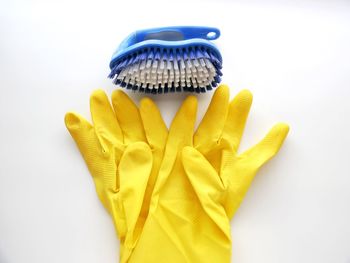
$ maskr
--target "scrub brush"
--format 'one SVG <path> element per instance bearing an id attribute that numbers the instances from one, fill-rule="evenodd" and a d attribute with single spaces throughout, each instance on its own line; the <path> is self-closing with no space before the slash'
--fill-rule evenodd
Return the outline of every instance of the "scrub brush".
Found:
<path id="1" fill-rule="evenodd" d="M 110 64 L 111 71 L 109 76 L 115 84 L 130 90 L 148 93 L 155 93 L 180 92 L 185 91 L 201 93 L 210 90 L 219 84 L 221 80 L 222 57 L 218 49 L 210 40 L 215 40 L 220 36 L 220 32 L 217 28 L 207 27 L 199 27 L 187 26 L 185 27 L 172 27 L 156 28 L 137 31 L 128 36 L 120 45 L 112 57 Z"/>

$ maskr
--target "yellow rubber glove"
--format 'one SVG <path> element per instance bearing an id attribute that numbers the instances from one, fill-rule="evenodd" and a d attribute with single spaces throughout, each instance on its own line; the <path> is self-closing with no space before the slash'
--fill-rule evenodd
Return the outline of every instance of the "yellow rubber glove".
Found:
<path id="1" fill-rule="evenodd" d="M 197 99 L 191 96 L 186 99 L 174 118 L 170 128 L 164 157 L 154 190 L 149 214 L 138 242 L 128 262 L 133 263 L 145 263 L 166 262 L 170 263 L 195 262 L 207 263 L 218 262 L 229 262 L 231 254 L 230 224 L 224 209 L 220 202 L 212 202 L 210 207 L 203 207 L 197 195 L 194 187 L 184 171 L 181 158 L 181 150 L 187 146 L 192 146 L 193 132 L 197 107 Z M 214 213 L 208 213 L 208 209 Z"/>
<path id="2" fill-rule="evenodd" d="M 216 90 L 209 107 L 194 137 L 194 146 L 206 156 L 208 161 L 193 147 L 191 138 L 195 116 L 196 101 L 193 97 L 189 97 L 178 112 L 172 124 L 169 134 L 165 155 L 154 192 L 149 216 L 143 230 L 142 234 L 129 262 L 230 262 L 231 244 L 229 225 L 228 221 L 236 210 L 259 167 L 276 154 L 283 142 L 288 132 L 288 126 L 284 124 L 277 124 L 262 141 L 250 150 L 241 155 L 236 154 L 251 104 L 252 97 L 249 91 L 243 91 L 229 104 L 229 89 L 223 85 Z M 149 253 L 154 247 L 158 248 L 156 253 Z"/>
<path id="3" fill-rule="evenodd" d="M 274 156 L 279 150 L 289 131 L 289 125 L 282 123 L 276 124 L 269 132 L 264 139 L 255 146 L 241 154 L 237 154 L 238 149 L 252 102 L 252 94 L 247 90 L 241 91 L 229 104 L 229 90 L 227 86 L 221 85 L 216 91 L 209 106 L 207 111 L 194 136 L 194 146 L 209 162 L 219 175 L 225 190 L 223 205 L 229 218 L 232 218 L 235 212 L 239 206 L 253 179 L 259 168 Z M 195 155 L 193 162 L 198 164 L 198 154 L 192 149 L 184 149 L 184 160 Z M 191 167 L 191 161 L 185 161 L 190 178 L 194 176 L 196 167 Z M 204 165 L 198 168 L 198 172 L 203 171 L 203 167 L 208 167 Z"/>
<path id="4" fill-rule="evenodd" d="M 167 129 L 156 106 L 148 99 L 144 99 L 141 103 L 140 112 L 127 95 L 121 91 L 115 91 L 112 96 L 113 110 L 106 95 L 103 91 L 97 90 L 91 95 L 90 106 L 93 123 L 92 125 L 77 113 L 70 112 L 65 115 L 65 122 L 68 130 L 76 142 L 94 180 L 98 196 L 112 217 L 121 242 L 121 262 L 126 262 L 132 249 L 135 245 L 139 236 L 148 213 L 150 199 L 163 153 L 167 135 Z M 151 119 L 158 130 L 149 131 L 146 139 L 142 122 L 149 123 Z"/>

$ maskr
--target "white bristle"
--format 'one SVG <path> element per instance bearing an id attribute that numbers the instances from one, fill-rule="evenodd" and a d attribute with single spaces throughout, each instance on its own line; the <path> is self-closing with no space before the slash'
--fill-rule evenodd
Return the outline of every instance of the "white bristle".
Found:
<path id="1" fill-rule="evenodd" d="M 140 70 L 144 70 L 145 68 L 146 62 L 147 61 L 143 60 L 140 65 Z"/>
<path id="2" fill-rule="evenodd" d="M 158 66 L 158 62 L 159 61 L 155 60 L 152 65 L 152 73 L 156 73 L 157 71 Z"/>
<path id="3" fill-rule="evenodd" d="M 193 64 L 197 69 L 200 65 L 197 59 L 195 59 L 193 60 Z"/>
<path id="4" fill-rule="evenodd" d="M 148 59 L 146 63 L 146 67 L 147 69 L 151 67 L 152 63 L 152 60 L 150 59 Z"/>

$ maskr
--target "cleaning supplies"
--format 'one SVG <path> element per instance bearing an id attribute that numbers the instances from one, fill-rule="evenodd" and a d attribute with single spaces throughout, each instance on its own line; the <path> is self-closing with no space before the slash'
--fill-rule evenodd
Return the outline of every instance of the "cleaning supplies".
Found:
<path id="1" fill-rule="evenodd" d="M 255 146 L 241 154 L 237 154 L 238 149 L 252 101 L 252 94 L 244 89 L 229 103 L 229 87 L 222 85 L 215 92 L 207 111 L 195 133 L 194 129 L 197 107 L 197 97 L 191 96 L 187 97 L 175 116 L 168 133 L 157 106 L 148 98 L 142 99 L 139 110 L 125 93 L 117 91 L 112 94 L 112 109 L 106 95 L 101 91 L 94 92 L 91 98 L 92 125 L 76 113 L 67 113 L 65 121 L 68 129 L 75 140 L 86 162 L 93 177 L 99 197 L 113 217 L 121 242 L 121 263 L 185 262 L 220 263 L 230 262 L 231 252 L 231 235 L 229 222 L 242 200 L 259 168 L 277 153 L 289 131 L 288 125 L 281 123 L 274 126 L 264 139 Z"/>
<path id="2" fill-rule="evenodd" d="M 149 93 L 160 93 L 189 91 L 190 92 L 205 92 L 217 86 L 221 79 L 222 58 L 218 48 L 209 40 L 215 40 L 220 36 L 220 32 L 217 28 L 188 26 L 172 27 L 156 28 L 137 31 L 128 36 L 120 45 L 112 57 L 110 64 L 111 71 L 109 76 L 113 81 L 116 84 L 131 90 Z"/>

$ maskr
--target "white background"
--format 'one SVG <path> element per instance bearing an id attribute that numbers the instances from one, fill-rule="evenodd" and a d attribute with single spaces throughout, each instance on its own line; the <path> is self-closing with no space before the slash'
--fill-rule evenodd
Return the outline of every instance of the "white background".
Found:
<path id="1" fill-rule="evenodd" d="M 224 59 L 224 82 L 230 86 L 232 98 L 240 89 L 247 88 L 254 93 L 254 101 L 241 149 L 246 149 L 258 141 L 275 122 L 284 121 L 290 123 L 291 131 L 279 155 L 261 170 L 232 223 L 233 247 L 232 261 L 239 263 L 311 263 L 350 263 L 350 257 L 350 62 L 350 1 L 344 1 L 171 1 L 116 1 L 56 0 L 52 1 L 0 0 L 0 234 L 0 263 L 77 263 L 118 262 L 119 245 L 110 219 L 97 198 L 91 178 L 80 155 L 63 124 L 64 112 L 74 109 L 89 118 L 89 95 L 93 89 L 102 88 L 109 94 L 116 88 L 107 77 L 109 70 L 108 65 L 111 54 L 123 38 L 135 29 L 172 25 L 207 25 L 220 27 L 222 35 L 217 41 Z M 169 94 L 155 97 L 168 124 L 186 94 Z M 213 93 L 198 96 L 200 108 L 199 121 Z M 137 102 L 144 95 L 132 94 Z"/>

